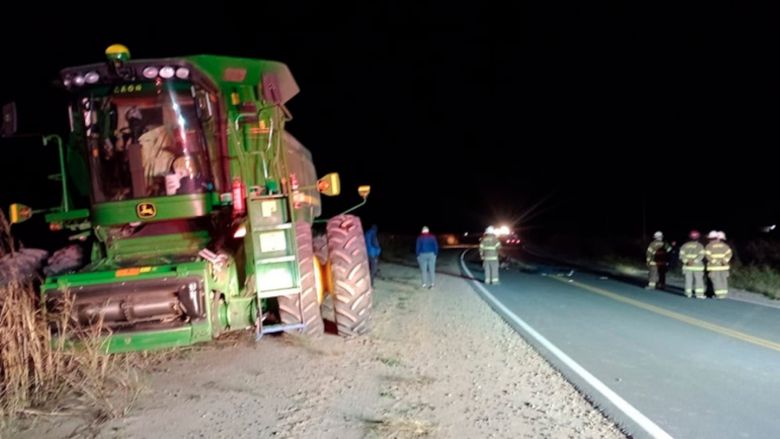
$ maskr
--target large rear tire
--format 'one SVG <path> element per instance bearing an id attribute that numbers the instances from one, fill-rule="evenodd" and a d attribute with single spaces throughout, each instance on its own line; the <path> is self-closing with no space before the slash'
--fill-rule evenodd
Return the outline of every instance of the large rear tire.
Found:
<path id="1" fill-rule="evenodd" d="M 354 336 L 364 334 L 370 330 L 373 291 L 371 286 L 369 266 L 364 236 L 359 218 L 351 215 L 339 215 L 329 220 L 327 224 L 328 254 L 333 280 L 333 300 L 337 330 L 339 335 L 346 336 Z"/>
<path id="2" fill-rule="evenodd" d="M 299 265 L 301 295 L 283 296 L 278 297 L 279 312 L 282 323 L 287 324 L 301 323 L 301 312 L 303 315 L 303 322 L 305 326 L 302 333 L 311 336 L 321 335 L 324 331 L 324 324 L 321 316 L 316 287 L 314 269 L 315 271 L 311 226 L 305 222 L 297 222 L 295 226 Z"/>

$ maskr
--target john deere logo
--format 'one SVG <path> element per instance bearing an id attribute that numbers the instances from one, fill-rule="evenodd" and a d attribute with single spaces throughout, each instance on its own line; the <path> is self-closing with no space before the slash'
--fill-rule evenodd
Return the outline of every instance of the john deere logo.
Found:
<path id="1" fill-rule="evenodd" d="M 150 203 L 140 203 L 136 206 L 137 216 L 140 218 L 152 218 L 156 216 L 156 208 L 154 204 Z"/>

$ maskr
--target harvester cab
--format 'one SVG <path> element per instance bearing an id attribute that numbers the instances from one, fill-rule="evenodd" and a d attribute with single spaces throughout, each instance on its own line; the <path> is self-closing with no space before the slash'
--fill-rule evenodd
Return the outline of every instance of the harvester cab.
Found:
<path id="1" fill-rule="evenodd" d="M 224 331 L 253 328 L 258 338 L 267 333 L 286 331 L 322 333 L 321 304 L 330 300 L 339 334 L 354 335 L 368 331 L 372 293 L 360 219 L 342 214 L 327 221 L 326 247 L 314 250 L 311 224 L 321 213 L 321 194 L 338 195 L 341 187 L 336 173 L 318 179 L 310 152 L 284 129 L 291 116 L 285 105 L 300 90 L 286 65 L 277 62 L 206 55 L 135 61 L 125 46 L 113 45 L 106 52 L 108 62 L 63 69 L 59 79 L 71 96 L 68 114 L 71 131 L 63 156 L 63 184 L 71 184 L 72 190 L 90 201 L 88 206 L 68 206 L 68 190 L 63 186 L 63 206 L 45 217 L 54 229 L 91 230 L 91 260 L 83 269 L 47 276 L 41 291 L 49 308 L 60 308 L 68 302 L 72 319 L 80 325 L 102 324 L 107 331 L 107 350 L 120 351 L 168 347 L 209 340 Z M 29 207 L 17 205 L 17 218 L 29 217 Z M 360 193 L 364 204 L 369 188 L 361 186 Z"/>

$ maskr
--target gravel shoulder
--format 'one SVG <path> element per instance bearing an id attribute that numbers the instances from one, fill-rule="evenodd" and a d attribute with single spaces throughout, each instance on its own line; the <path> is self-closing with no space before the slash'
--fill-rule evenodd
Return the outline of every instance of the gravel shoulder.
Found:
<path id="1" fill-rule="evenodd" d="M 256 344 L 248 332 L 193 349 L 144 374 L 144 390 L 126 417 L 101 424 L 96 436 L 125 438 L 198 437 L 360 438 L 459 437 L 508 438 L 530 437 L 620 438 L 625 436 L 486 305 L 459 274 L 455 258 L 443 257 L 435 290 L 420 289 L 416 267 L 382 262 L 374 296 L 374 330 L 367 336 L 345 340 L 332 334 L 312 339 L 293 335 L 267 336 Z M 13 437 L 65 437 L 79 427 L 81 420 L 60 419 L 42 419 L 26 430 L 14 432 Z"/>

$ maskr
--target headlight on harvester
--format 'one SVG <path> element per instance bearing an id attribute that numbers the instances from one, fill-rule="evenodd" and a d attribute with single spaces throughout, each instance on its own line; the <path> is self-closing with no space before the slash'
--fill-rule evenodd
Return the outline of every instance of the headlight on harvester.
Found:
<path id="1" fill-rule="evenodd" d="M 165 78 L 163 79 L 168 79 L 174 76 L 175 72 L 174 68 L 170 66 L 165 66 L 160 69 L 159 73 L 160 77 Z"/>
<path id="2" fill-rule="evenodd" d="M 98 82 L 99 78 L 99 74 L 95 71 L 91 71 L 86 74 L 84 78 L 86 83 L 90 84 L 94 84 Z"/>
<path id="3" fill-rule="evenodd" d="M 142 73 L 145 78 L 150 79 L 156 78 L 159 72 L 158 68 L 154 66 L 148 66 L 143 69 Z"/>

